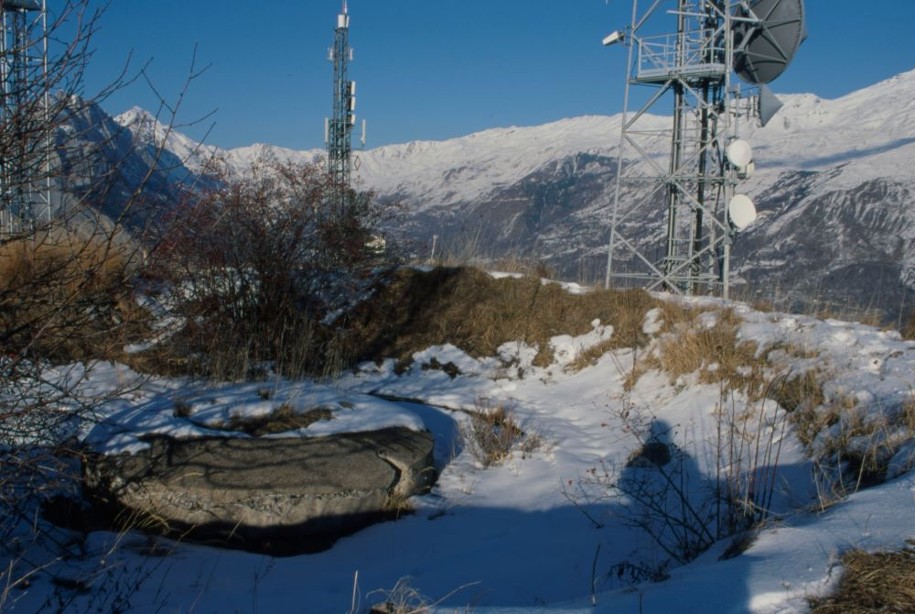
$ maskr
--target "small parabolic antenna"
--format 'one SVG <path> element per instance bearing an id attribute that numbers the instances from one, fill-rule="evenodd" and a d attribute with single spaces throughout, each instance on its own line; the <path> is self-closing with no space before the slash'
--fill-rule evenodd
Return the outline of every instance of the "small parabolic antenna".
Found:
<path id="1" fill-rule="evenodd" d="M 729 162 L 735 167 L 739 169 L 744 169 L 753 161 L 753 157 L 751 145 L 746 141 L 738 138 L 728 145 L 726 149 L 726 155 Z"/>
<path id="2" fill-rule="evenodd" d="M 728 207 L 728 212 L 729 218 L 734 227 L 739 230 L 743 230 L 755 221 L 757 217 L 757 212 L 754 203 L 748 196 L 742 194 L 738 194 L 731 198 Z"/>

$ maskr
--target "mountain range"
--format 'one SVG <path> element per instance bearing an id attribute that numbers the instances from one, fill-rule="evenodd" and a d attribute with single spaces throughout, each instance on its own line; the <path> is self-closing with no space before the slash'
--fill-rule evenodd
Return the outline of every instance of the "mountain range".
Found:
<path id="1" fill-rule="evenodd" d="M 745 297 L 765 299 L 780 307 L 797 309 L 799 302 L 819 310 L 843 311 L 872 310 L 893 318 L 904 312 L 915 287 L 915 69 L 832 101 L 809 94 L 779 95 L 785 105 L 765 128 L 745 124 L 740 135 L 753 145 L 756 172 L 740 188 L 754 200 L 759 214 L 756 222 L 737 237 L 731 259 L 735 285 Z M 616 172 L 621 115 L 576 117 L 538 126 L 497 128 L 445 141 L 418 141 L 357 152 L 354 166 L 359 188 L 374 190 L 378 199 L 403 205 L 402 228 L 418 256 L 441 254 L 463 258 L 496 259 L 514 258 L 545 263 L 558 278 L 589 283 L 603 279 Z M 320 161 L 323 150 L 295 151 L 262 144 L 228 150 L 201 144 L 160 124 L 149 112 L 136 108 L 98 124 L 114 135 L 118 126 L 129 131 L 130 139 L 111 139 L 109 158 L 118 160 L 122 194 L 145 177 L 147 200 L 168 207 L 175 184 L 199 179 L 207 162 L 216 156 L 237 173 L 264 156 L 293 161 Z M 636 242 L 647 245 L 667 211 L 660 210 L 636 230 Z M 160 168 L 144 174 L 157 154 Z M 653 117 L 660 127 L 669 123 L 669 117 Z"/>

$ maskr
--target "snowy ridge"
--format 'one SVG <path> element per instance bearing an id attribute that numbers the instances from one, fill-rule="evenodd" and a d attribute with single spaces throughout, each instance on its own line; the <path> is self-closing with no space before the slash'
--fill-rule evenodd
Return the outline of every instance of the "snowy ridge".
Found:
<path id="1" fill-rule="evenodd" d="M 551 161 L 583 152 L 610 154 L 616 150 L 621 116 L 612 117 L 588 116 L 562 120 L 536 127 L 514 127 L 493 129 L 442 142 L 416 142 L 379 148 L 365 153 L 362 157 L 361 174 L 366 184 L 382 194 L 408 195 L 410 202 L 419 206 L 446 205 L 472 201 L 496 189 L 512 185 Z"/>
<path id="2" fill-rule="evenodd" d="M 357 173 L 366 187 L 384 195 L 400 195 L 409 204 L 421 207 L 469 202 L 502 186 L 511 185 L 549 162 L 583 152 L 613 156 L 618 148 L 621 114 L 610 116 L 587 116 L 565 119 L 539 126 L 496 128 L 445 141 L 420 141 L 377 148 L 357 154 L 360 163 Z M 785 105 L 766 128 L 747 125 L 742 133 L 754 145 L 759 173 L 750 187 L 760 190 L 784 170 L 818 170 L 842 166 L 841 185 L 847 186 L 868 178 L 888 176 L 915 182 L 915 166 L 903 163 L 915 157 L 915 69 L 832 101 L 809 94 L 779 95 Z M 319 150 L 298 151 L 260 144 L 225 151 L 208 145 L 201 148 L 191 139 L 173 131 L 167 134 L 167 147 L 178 155 L 189 155 L 194 166 L 201 157 L 193 152 L 217 153 L 239 169 L 268 153 L 282 160 L 312 161 L 323 153 Z M 135 108 L 115 118 L 119 123 L 135 131 L 153 124 L 155 137 L 162 140 L 164 129 L 148 112 Z M 656 116 L 659 127 L 665 126 L 670 119 Z"/>

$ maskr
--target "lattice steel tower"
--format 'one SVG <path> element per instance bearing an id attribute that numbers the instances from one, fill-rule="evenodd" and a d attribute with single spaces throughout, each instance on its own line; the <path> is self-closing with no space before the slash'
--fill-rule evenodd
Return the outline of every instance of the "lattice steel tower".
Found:
<path id="1" fill-rule="evenodd" d="M 608 256 L 607 286 L 611 277 L 643 280 L 648 288 L 689 294 L 705 289 L 728 296 L 730 248 L 735 234 L 756 219 L 755 209 L 749 198 L 736 192 L 738 183 L 753 171 L 751 146 L 737 136 L 741 118 L 766 123 L 780 105 L 764 85 L 782 73 L 805 37 L 802 0 L 633 0 L 631 25 L 625 33 L 617 32 L 605 38 L 605 45 L 625 39 L 630 51 Z M 655 220 L 659 207 L 666 209 L 663 252 L 652 254 L 647 242 L 637 239 L 647 220 Z M 662 121 L 651 112 L 658 104 L 673 104 L 673 119 Z M 754 88 L 752 97 L 744 97 L 732 76 L 734 72 Z M 629 108 L 636 87 L 645 92 L 642 106 L 633 112 Z M 672 14 L 676 19 L 676 32 L 663 34 L 664 27 Z M 623 161 L 627 151 L 635 151 L 638 161 Z"/>
<path id="2" fill-rule="evenodd" d="M 10 234 L 30 230 L 41 216 L 50 217 L 50 161 L 51 151 L 49 117 L 49 104 L 47 14 L 45 0 L 0 0 L 0 19 L 3 31 L 0 37 L 0 140 L 0 232 Z"/>
<path id="3" fill-rule="evenodd" d="M 334 209 L 339 213 L 345 209 L 347 196 L 351 185 L 351 174 L 353 165 L 352 148 L 352 131 L 356 124 L 356 82 L 348 79 L 348 66 L 353 58 L 353 51 L 349 45 L 349 14 L 346 0 L 343 0 L 342 13 L 338 14 L 333 47 L 329 51 L 329 58 L 334 67 L 333 116 L 325 121 L 325 141 L 327 152 L 327 169 L 334 186 Z M 365 124 L 363 121 L 363 129 L 362 144 L 365 140 Z"/>

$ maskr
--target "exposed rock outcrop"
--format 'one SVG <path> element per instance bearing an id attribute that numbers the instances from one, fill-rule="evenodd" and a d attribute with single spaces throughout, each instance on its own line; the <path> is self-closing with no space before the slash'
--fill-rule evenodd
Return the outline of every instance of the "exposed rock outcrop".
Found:
<path id="1" fill-rule="evenodd" d="M 279 554 L 289 554 L 325 549 L 339 537 L 401 512 L 405 498 L 428 490 L 435 478 L 432 434 L 394 426 L 377 431 L 308 438 L 206 438 L 194 439 L 150 438 L 148 448 L 134 455 L 94 456 L 85 463 L 85 485 L 92 498 L 111 511 L 134 518 L 140 528 L 233 547 Z"/>

